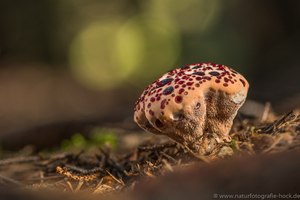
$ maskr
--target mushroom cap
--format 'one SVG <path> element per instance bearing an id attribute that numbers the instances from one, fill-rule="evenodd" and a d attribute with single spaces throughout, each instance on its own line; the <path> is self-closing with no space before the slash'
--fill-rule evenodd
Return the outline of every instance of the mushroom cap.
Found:
<path id="1" fill-rule="evenodd" d="M 153 133 L 164 134 L 164 131 L 161 127 L 169 121 L 179 120 L 177 114 L 179 111 L 191 109 L 191 104 L 197 100 L 206 98 L 206 93 L 209 91 L 222 91 L 228 96 L 237 104 L 243 104 L 246 98 L 249 86 L 247 80 L 240 74 L 234 70 L 224 65 L 209 63 L 198 63 L 189 65 L 169 71 L 162 76 L 156 81 L 146 87 L 142 94 L 135 104 L 134 113 L 134 121 L 142 128 Z"/>

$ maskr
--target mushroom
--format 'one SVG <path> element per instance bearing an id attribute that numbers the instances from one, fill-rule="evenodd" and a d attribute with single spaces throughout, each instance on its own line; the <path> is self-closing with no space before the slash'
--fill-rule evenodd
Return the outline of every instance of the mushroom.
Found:
<path id="1" fill-rule="evenodd" d="M 238 110 L 244 104 L 248 91 L 249 85 L 246 79 L 240 74 L 234 70 L 224 65 L 209 63 L 200 63 L 186 66 L 169 71 L 147 87 L 137 101 L 134 110 L 134 121 L 142 128 L 147 131 L 157 134 L 165 135 L 182 144 L 199 154 L 207 154 L 211 152 L 216 144 L 231 141 L 229 133 Z"/>

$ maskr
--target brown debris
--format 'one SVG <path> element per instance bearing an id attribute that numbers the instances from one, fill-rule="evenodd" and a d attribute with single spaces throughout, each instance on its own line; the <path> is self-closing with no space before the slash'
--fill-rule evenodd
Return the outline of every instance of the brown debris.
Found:
<path id="1" fill-rule="evenodd" d="M 288 151 L 296 149 L 300 147 L 300 115 L 294 112 L 291 112 L 277 119 L 271 123 L 267 123 L 267 110 L 263 121 L 260 119 L 250 119 L 241 117 L 235 121 L 234 126 L 231 132 L 232 142 L 218 144 L 211 154 L 203 156 L 197 155 L 187 147 L 170 141 L 166 142 L 156 141 L 149 143 L 145 143 L 133 150 L 120 154 L 115 153 L 106 148 L 101 148 L 93 154 L 88 152 L 70 153 L 51 154 L 46 156 L 28 156 L 9 158 L 0 161 L 0 167 L 1 171 L 0 180 L 0 185 L 12 185 L 16 187 L 26 187 L 35 190 L 48 190 L 69 191 L 73 192 L 84 191 L 101 195 L 121 192 L 133 190 L 141 179 L 155 179 L 169 173 L 176 173 L 177 168 L 183 168 L 191 165 L 195 163 L 202 165 L 208 165 L 215 160 L 222 159 L 227 159 L 233 156 L 237 157 L 245 155 L 267 154 Z"/>

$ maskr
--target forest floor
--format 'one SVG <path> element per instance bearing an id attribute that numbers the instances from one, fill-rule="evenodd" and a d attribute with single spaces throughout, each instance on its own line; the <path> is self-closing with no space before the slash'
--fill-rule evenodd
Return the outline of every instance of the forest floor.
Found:
<path id="1" fill-rule="evenodd" d="M 134 190 L 141 180 L 150 179 L 156 179 L 167 174 L 174 173 L 177 169 L 186 168 L 195 164 L 209 164 L 221 159 L 227 160 L 231 157 L 240 157 L 247 155 L 270 154 L 289 151 L 300 148 L 300 115 L 295 111 L 282 116 L 276 116 L 267 109 L 262 118 L 258 119 L 247 116 L 238 116 L 231 131 L 232 142 L 221 144 L 209 155 L 205 156 L 198 156 L 185 147 L 164 138 L 156 137 L 145 141 L 137 147 L 133 149 L 122 149 L 122 151 L 113 151 L 105 146 L 89 151 L 65 151 L 46 153 L 37 153 L 29 155 L 24 155 L 24 152 L 16 152 L 12 154 L 7 154 L 5 159 L 0 160 L 0 186 L 13 187 L 28 191 L 51 191 L 77 193 L 77 192 L 88 193 L 101 196 L 105 195 L 125 192 Z M 121 137 L 127 137 L 124 133 Z"/>

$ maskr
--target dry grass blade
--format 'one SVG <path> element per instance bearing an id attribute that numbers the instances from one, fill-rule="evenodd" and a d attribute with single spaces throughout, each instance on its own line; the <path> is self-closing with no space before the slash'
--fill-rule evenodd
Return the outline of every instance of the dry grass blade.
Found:
<path id="1" fill-rule="evenodd" d="M 164 165 L 165 169 L 166 169 L 171 172 L 173 172 L 174 171 L 171 165 L 167 160 L 163 159 L 162 161 Z"/>
<path id="2" fill-rule="evenodd" d="M 260 128 L 256 131 L 259 133 L 275 134 L 279 132 L 280 130 L 289 125 L 299 120 L 300 116 L 293 113 L 295 112 L 292 111 L 290 112 L 274 122 L 269 125 L 262 128 Z"/>
<path id="3" fill-rule="evenodd" d="M 269 102 L 268 101 L 265 105 L 263 113 L 261 118 L 261 122 L 265 122 L 267 120 L 271 110 L 271 103 Z"/>
<path id="4" fill-rule="evenodd" d="M 0 166 L 7 165 L 22 163 L 24 163 L 40 160 L 40 157 L 36 156 L 31 156 L 27 157 L 22 157 L 10 158 L 2 160 L 0 160 Z"/>
<path id="5" fill-rule="evenodd" d="M 118 179 L 114 176 L 108 171 L 106 169 L 106 173 L 117 182 L 120 184 L 124 186 L 125 185 L 123 181 Z"/>
<path id="6" fill-rule="evenodd" d="M 279 137 L 275 139 L 275 140 L 270 147 L 264 150 L 263 153 L 265 153 L 269 152 L 276 147 L 277 144 L 281 141 L 282 137 L 281 134 Z"/>
<path id="7" fill-rule="evenodd" d="M 162 155 L 168 159 L 171 160 L 176 164 L 179 162 L 176 160 L 176 159 L 164 152 L 161 152 Z"/>
<path id="8" fill-rule="evenodd" d="M 105 174 L 105 170 L 103 170 L 103 169 L 99 167 L 91 169 L 85 169 L 75 166 L 71 166 L 73 165 L 66 164 L 65 167 L 66 169 L 71 170 L 75 172 L 79 173 L 83 175 L 87 175 L 92 174 L 99 173 L 104 175 Z"/>
<path id="9" fill-rule="evenodd" d="M 82 187 L 84 183 L 84 181 L 79 181 L 79 182 L 74 191 L 76 192 L 80 190 Z"/>
<path id="10" fill-rule="evenodd" d="M 6 182 L 10 184 L 12 184 L 16 186 L 25 186 L 20 182 L 18 181 L 13 179 L 0 174 L 0 179 L 1 179 Z"/>
<path id="11" fill-rule="evenodd" d="M 138 147 L 138 150 L 141 151 L 153 151 L 158 150 L 156 151 L 162 150 L 166 148 L 169 148 L 176 147 L 177 144 L 175 143 L 168 143 L 164 144 L 156 145 L 146 146 L 142 146 Z"/>
<path id="12" fill-rule="evenodd" d="M 191 156 L 194 158 L 195 158 L 200 161 L 202 161 L 206 163 L 209 163 L 209 161 L 205 156 L 201 155 L 199 155 L 193 152 L 190 148 L 185 145 L 182 145 L 182 146 L 189 154 Z"/>

